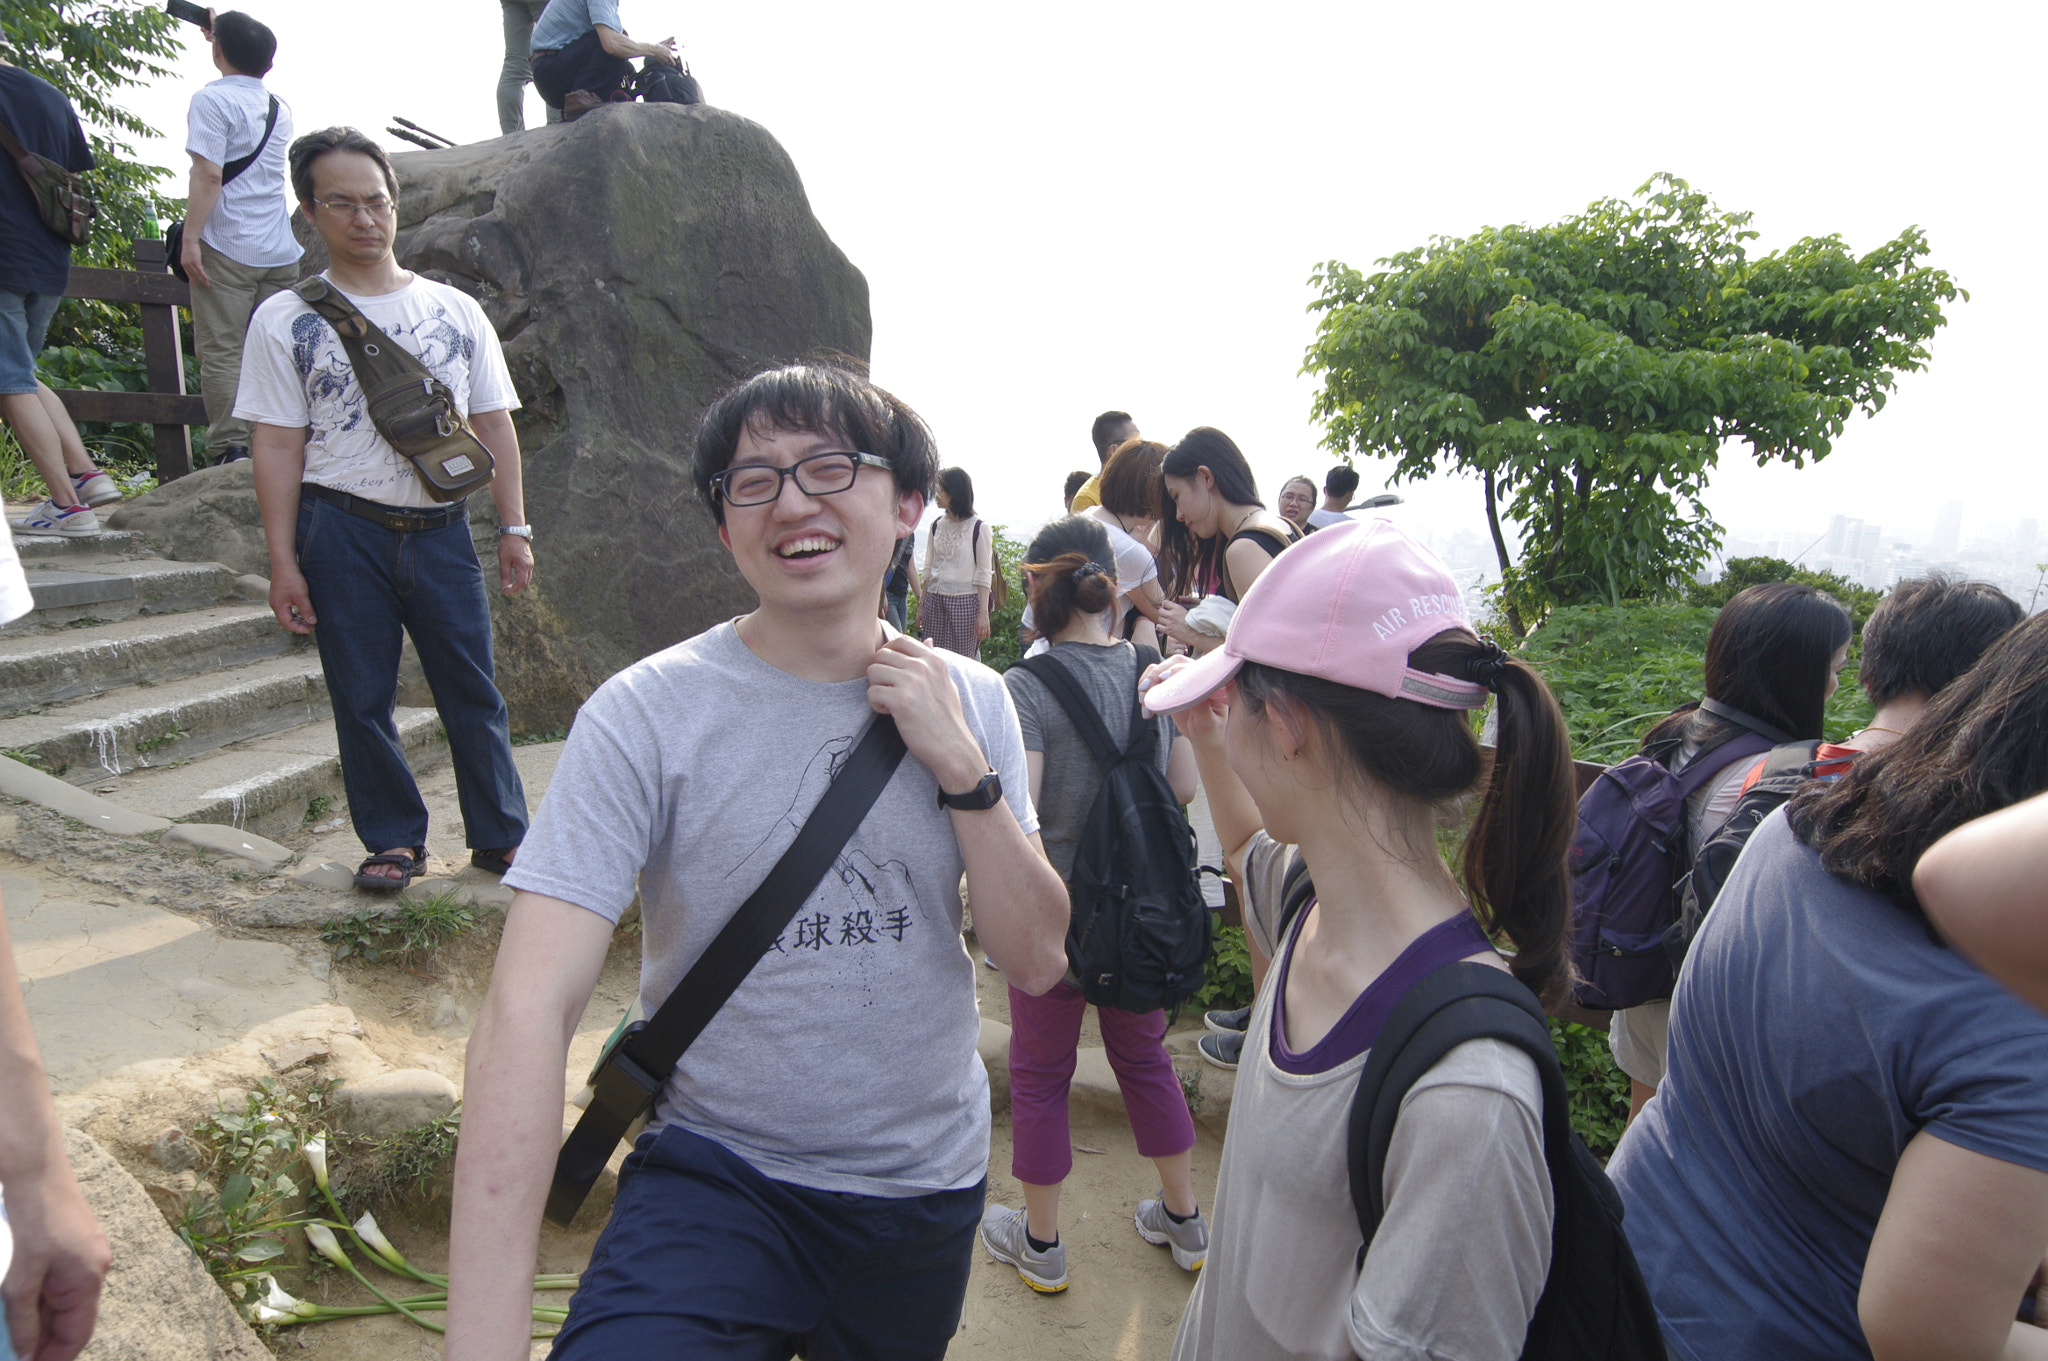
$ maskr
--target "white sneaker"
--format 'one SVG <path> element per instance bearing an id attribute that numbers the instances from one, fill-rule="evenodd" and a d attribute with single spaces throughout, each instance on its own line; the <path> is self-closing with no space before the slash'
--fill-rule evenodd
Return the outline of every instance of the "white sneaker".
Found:
<path id="1" fill-rule="evenodd" d="M 13 519 L 10 524 L 17 533 L 32 535 L 58 535 L 70 537 L 97 536 L 102 530 L 96 516 L 90 507 L 82 503 L 72 507 L 58 508 L 52 500 L 47 500 L 31 514 Z"/>
<path id="2" fill-rule="evenodd" d="M 80 501 L 90 507 L 95 507 L 120 502 L 124 496 L 118 484 L 104 471 L 96 470 L 88 474 L 72 474 L 75 492 Z"/>

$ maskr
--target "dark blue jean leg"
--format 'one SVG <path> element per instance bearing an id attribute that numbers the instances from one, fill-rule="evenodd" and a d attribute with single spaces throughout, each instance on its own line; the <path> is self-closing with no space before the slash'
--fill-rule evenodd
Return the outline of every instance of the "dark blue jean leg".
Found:
<path id="1" fill-rule="evenodd" d="M 976 1187 L 903 1199 L 845 1198 L 862 1202 L 856 1220 L 858 1249 L 842 1258 L 832 1280 L 826 1318 L 808 1335 L 807 1361 L 939 1361 L 956 1335 L 974 1260 L 977 1229 L 986 1198 L 986 1181 Z"/>
<path id="2" fill-rule="evenodd" d="M 459 521 L 443 528 L 405 536 L 399 587 L 407 633 L 411 635 L 449 741 L 467 845 L 473 849 L 507 849 L 521 844 L 529 822 L 523 786 L 512 758 L 507 707 L 495 684 L 490 611 L 478 559 L 466 522 Z"/>
<path id="3" fill-rule="evenodd" d="M 326 503 L 304 499 L 299 513 L 297 553 L 317 622 L 314 632 L 332 706 L 349 812 L 357 835 L 372 853 L 425 844 L 428 817 L 392 718 L 401 643 L 402 611 L 393 576 L 401 535 Z"/>

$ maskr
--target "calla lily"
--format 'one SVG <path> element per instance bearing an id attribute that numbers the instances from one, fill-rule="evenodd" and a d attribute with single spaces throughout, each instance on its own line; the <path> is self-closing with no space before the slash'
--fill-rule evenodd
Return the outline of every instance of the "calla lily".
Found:
<path id="1" fill-rule="evenodd" d="M 300 1320 L 300 1316 L 294 1313 L 276 1309 L 264 1304 L 257 1304 L 251 1313 L 251 1322 L 257 1325 L 273 1325 L 295 1323 Z"/>
<path id="2" fill-rule="evenodd" d="M 402 1274 L 411 1274 L 407 1269 L 408 1265 L 403 1255 L 383 1234 L 372 1213 L 366 1212 L 352 1226 L 357 1237 L 372 1254 L 382 1259 L 382 1264 Z"/>
<path id="3" fill-rule="evenodd" d="M 353 1273 L 354 1267 L 331 1228 L 325 1223 L 315 1221 L 305 1224 L 305 1231 L 309 1244 L 324 1257 L 336 1265 Z"/>
<path id="4" fill-rule="evenodd" d="M 324 1134 L 304 1143 L 301 1153 L 312 1170 L 316 1184 L 324 1196 L 329 1194 L 329 1177 L 326 1158 L 326 1139 Z"/>
<path id="5" fill-rule="evenodd" d="M 265 1309 L 298 1317 L 312 1317 L 318 1310 L 319 1306 L 297 1299 L 282 1288 L 273 1276 L 265 1274 L 260 1280 L 266 1287 L 266 1296 L 257 1309 Z"/>

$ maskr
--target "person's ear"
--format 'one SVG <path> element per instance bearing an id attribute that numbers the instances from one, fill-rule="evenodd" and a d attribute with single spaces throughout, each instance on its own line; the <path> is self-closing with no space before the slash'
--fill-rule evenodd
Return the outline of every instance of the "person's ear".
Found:
<path id="1" fill-rule="evenodd" d="M 718 536 L 723 546 L 730 552 L 732 551 L 732 542 L 728 526 L 722 518 L 718 523 L 717 530 Z"/>
<path id="2" fill-rule="evenodd" d="M 899 492 L 898 507 L 899 512 L 897 539 L 914 535 L 926 509 L 926 502 L 922 493 L 913 490 Z"/>

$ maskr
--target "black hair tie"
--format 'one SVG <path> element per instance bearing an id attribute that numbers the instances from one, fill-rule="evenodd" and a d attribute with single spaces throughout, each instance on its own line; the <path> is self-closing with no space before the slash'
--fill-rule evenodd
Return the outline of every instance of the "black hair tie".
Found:
<path id="1" fill-rule="evenodd" d="M 1092 575 L 1110 576 L 1110 570 L 1102 564 L 1090 560 L 1074 571 L 1076 581 L 1084 580 Z"/>
<path id="2" fill-rule="evenodd" d="M 1508 670 L 1511 660 L 1510 655 L 1491 639 L 1482 638 L 1478 641 L 1480 650 L 1466 661 L 1463 668 L 1464 678 L 1491 691 L 1497 691 L 1501 676 Z"/>

